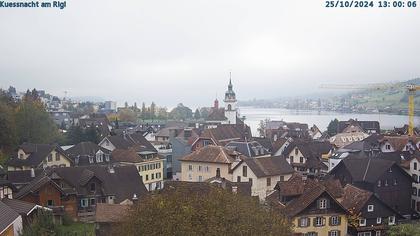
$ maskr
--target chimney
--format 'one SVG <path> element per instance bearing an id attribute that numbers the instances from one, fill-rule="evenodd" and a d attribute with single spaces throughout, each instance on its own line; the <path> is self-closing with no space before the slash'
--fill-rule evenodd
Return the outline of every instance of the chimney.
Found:
<path id="1" fill-rule="evenodd" d="M 132 200 L 135 205 L 138 201 L 138 198 L 136 193 L 134 193 L 133 196 Z"/>
<path id="2" fill-rule="evenodd" d="M 35 173 L 34 168 L 31 168 L 30 173 L 31 178 L 35 178 Z"/>

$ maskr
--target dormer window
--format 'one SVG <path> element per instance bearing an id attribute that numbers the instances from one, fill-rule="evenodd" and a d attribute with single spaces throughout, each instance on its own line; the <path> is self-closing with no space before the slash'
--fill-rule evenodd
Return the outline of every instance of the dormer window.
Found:
<path id="1" fill-rule="evenodd" d="M 96 189 L 96 184 L 95 183 L 91 183 L 90 186 L 90 191 L 94 192 Z"/>
<path id="2" fill-rule="evenodd" d="M 105 154 L 105 158 L 106 162 L 109 162 L 110 160 L 110 155 L 109 154 Z"/>
<path id="3" fill-rule="evenodd" d="M 93 161 L 93 157 L 91 155 L 89 158 L 89 163 L 91 163 L 92 165 Z"/>
<path id="4" fill-rule="evenodd" d="M 24 154 L 21 153 L 19 156 L 20 159 L 24 159 Z"/>
<path id="5" fill-rule="evenodd" d="M 100 152 L 96 154 L 96 162 L 99 163 L 103 161 L 102 154 L 101 152 Z"/>
<path id="6" fill-rule="evenodd" d="M 381 187 L 381 183 L 382 184 L 380 179 L 379 181 L 378 179 L 377 186 L 377 187 Z"/>

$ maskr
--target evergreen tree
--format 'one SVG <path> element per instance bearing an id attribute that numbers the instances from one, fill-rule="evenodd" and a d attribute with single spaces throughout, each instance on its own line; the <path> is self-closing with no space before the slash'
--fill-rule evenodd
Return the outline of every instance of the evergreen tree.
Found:
<path id="1" fill-rule="evenodd" d="M 331 120 L 327 128 L 327 133 L 331 136 L 333 136 L 337 134 L 338 128 L 338 124 L 339 122 L 337 118 L 333 119 L 335 120 Z"/>
<path id="2" fill-rule="evenodd" d="M 198 120 L 199 118 L 200 120 L 201 116 L 199 109 L 197 108 L 195 111 L 194 115 L 194 119 Z"/>

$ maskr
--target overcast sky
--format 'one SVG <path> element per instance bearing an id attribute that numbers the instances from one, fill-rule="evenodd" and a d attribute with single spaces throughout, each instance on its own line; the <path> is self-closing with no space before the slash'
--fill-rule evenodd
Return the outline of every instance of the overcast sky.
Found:
<path id="1" fill-rule="evenodd" d="M 226 89 L 231 69 L 233 83 L 238 99 L 267 98 L 323 92 L 316 87 L 322 83 L 361 83 L 406 80 L 420 76 L 420 7 L 413 9 L 355 9 L 325 8 L 322 0 L 275 0 L 271 1 L 257 0 L 151 0 L 147 1 L 127 0 L 68 0 L 66 9 L 0 9 L 0 87 L 5 88 L 13 84 L 19 91 L 35 87 L 62 97 L 67 90 L 69 96 L 95 96 L 110 100 L 124 101 L 141 103 L 154 101 L 159 105 L 174 106 L 180 102 L 190 106 L 210 106 L 217 94 L 220 101 Z"/>

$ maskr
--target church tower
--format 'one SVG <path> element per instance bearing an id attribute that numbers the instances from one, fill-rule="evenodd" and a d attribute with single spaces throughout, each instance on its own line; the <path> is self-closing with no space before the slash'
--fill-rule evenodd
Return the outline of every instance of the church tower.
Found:
<path id="1" fill-rule="evenodd" d="M 233 90 L 233 88 L 231 80 L 231 73 L 229 82 L 228 89 L 225 94 L 225 100 L 224 98 L 225 108 L 225 116 L 227 119 L 227 123 L 230 124 L 236 124 L 237 116 L 237 111 L 236 104 L 237 102 L 235 93 Z"/>

